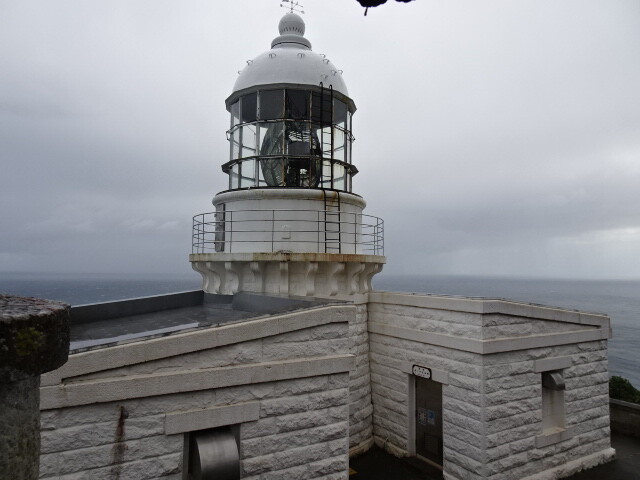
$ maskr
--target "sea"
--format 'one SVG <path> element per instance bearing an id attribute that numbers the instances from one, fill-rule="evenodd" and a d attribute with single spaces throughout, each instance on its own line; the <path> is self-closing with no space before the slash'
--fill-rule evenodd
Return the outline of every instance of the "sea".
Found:
<path id="1" fill-rule="evenodd" d="M 537 279 L 505 277 L 400 275 L 382 273 L 374 278 L 373 283 L 376 290 L 506 299 L 610 315 L 614 335 L 609 344 L 609 374 L 625 377 L 640 389 L 640 280 L 583 280 Z M 80 305 L 184 291 L 200 289 L 202 284 L 198 275 L 173 277 L 167 276 L 77 275 L 50 275 L 19 273 L 0 273 L 0 293 L 5 293 L 63 301 L 72 305 Z"/>

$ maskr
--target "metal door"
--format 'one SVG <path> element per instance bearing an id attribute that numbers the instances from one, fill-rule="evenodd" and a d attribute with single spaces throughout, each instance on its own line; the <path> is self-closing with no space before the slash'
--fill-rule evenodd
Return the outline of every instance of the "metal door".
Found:
<path id="1" fill-rule="evenodd" d="M 443 464 L 443 439 L 442 416 L 442 384 L 429 379 L 414 376 L 415 380 L 416 430 L 416 454 L 440 466 Z"/>

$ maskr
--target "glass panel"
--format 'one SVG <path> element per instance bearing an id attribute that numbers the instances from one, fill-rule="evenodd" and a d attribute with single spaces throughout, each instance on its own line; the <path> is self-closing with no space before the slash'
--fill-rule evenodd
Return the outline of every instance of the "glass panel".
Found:
<path id="1" fill-rule="evenodd" d="M 284 142 L 285 138 L 284 133 L 284 122 L 271 122 L 267 123 L 260 123 L 259 130 L 260 128 L 260 145 L 259 154 L 262 156 L 277 155 L 282 155 L 284 150 Z"/>
<path id="2" fill-rule="evenodd" d="M 230 174 L 230 189 L 234 189 L 238 188 L 239 180 L 239 164 L 234 164 L 231 169 Z"/>
<path id="3" fill-rule="evenodd" d="M 232 104 L 230 109 L 231 113 L 231 127 L 232 127 L 239 124 L 240 122 L 240 103 L 238 99 L 237 101 Z"/>
<path id="4" fill-rule="evenodd" d="M 258 173 L 259 177 L 258 184 L 259 187 L 263 187 L 268 186 L 267 181 L 266 183 L 265 177 L 263 171 L 262 165 L 264 161 L 265 160 L 260 160 L 259 163 Z"/>
<path id="5" fill-rule="evenodd" d="M 345 167 L 340 164 L 333 164 L 334 177 L 334 181 L 333 188 L 337 190 L 345 190 Z"/>
<path id="6" fill-rule="evenodd" d="M 310 92 L 301 90 L 289 90 L 288 88 L 285 92 L 285 104 L 286 112 L 285 117 L 290 119 L 303 120 L 309 118 L 309 96 Z"/>
<path id="7" fill-rule="evenodd" d="M 260 164 L 261 176 L 263 176 L 265 181 L 268 186 L 282 186 L 285 184 L 286 170 L 286 162 L 283 158 L 273 157 L 271 158 L 261 159 Z"/>
<path id="8" fill-rule="evenodd" d="M 331 187 L 331 175 L 332 171 L 331 166 L 331 162 L 327 160 L 325 160 L 324 162 L 323 160 L 322 179 L 322 188 L 325 188 L 330 189 Z"/>
<path id="9" fill-rule="evenodd" d="M 331 158 L 332 154 L 331 150 L 332 142 L 332 128 L 327 126 L 322 129 L 321 134 L 321 142 L 322 144 L 323 156 L 327 158 Z"/>
<path id="10" fill-rule="evenodd" d="M 251 159 L 242 162 L 241 167 L 240 188 L 244 188 L 251 187 L 255 185 L 255 160 Z"/>
<path id="11" fill-rule="evenodd" d="M 345 154 L 345 162 L 351 164 L 351 138 L 349 134 L 347 133 L 345 141 L 345 149 L 346 147 Z"/>
<path id="12" fill-rule="evenodd" d="M 260 92 L 260 118 L 263 120 L 279 119 L 283 117 L 284 95 L 284 90 L 266 90 Z"/>
<path id="13" fill-rule="evenodd" d="M 256 155 L 256 124 L 249 124 L 242 127 L 242 156 L 243 158 Z"/>
<path id="14" fill-rule="evenodd" d="M 272 171 L 270 173 L 266 168 L 262 169 L 268 184 L 281 185 L 289 187 L 309 187 L 314 188 L 318 186 L 320 182 L 321 172 L 321 160 L 309 157 L 288 157 L 284 159 L 269 159 L 267 164 Z M 270 183 L 270 175 L 273 179 Z"/>
<path id="15" fill-rule="evenodd" d="M 236 128 L 236 130 L 230 133 L 231 153 L 231 160 L 238 159 L 240 155 L 240 128 Z"/>
<path id="16" fill-rule="evenodd" d="M 334 124 L 342 128 L 346 128 L 347 114 L 347 105 L 343 102 L 334 98 Z"/>
<path id="17" fill-rule="evenodd" d="M 327 125 L 331 123 L 331 94 L 326 88 L 322 95 L 318 92 L 314 92 L 312 95 L 311 116 L 312 122 Z"/>
<path id="18" fill-rule="evenodd" d="M 333 138 L 334 145 L 334 149 L 333 158 L 338 160 L 345 161 L 345 138 L 344 131 L 335 127 L 334 132 L 334 140 Z"/>
<path id="19" fill-rule="evenodd" d="M 285 125 L 285 154 L 292 155 L 310 155 L 311 151 L 309 125 L 305 122 L 300 121 L 296 122 L 292 121 L 287 121 Z"/>
<path id="20" fill-rule="evenodd" d="M 242 123 L 253 122 L 257 119 L 257 93 L 252 93 L 242 97 L 241 107 L 241 111 L 242 115 L 241 117 Z"/>

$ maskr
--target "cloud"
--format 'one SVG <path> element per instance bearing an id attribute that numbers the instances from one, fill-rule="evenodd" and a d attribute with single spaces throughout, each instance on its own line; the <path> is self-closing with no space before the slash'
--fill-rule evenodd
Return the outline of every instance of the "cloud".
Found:
<path id="1" fill-rule="evenodd" d="M 567 1 L 417 2 L 375 10 L 365 18 L 356 2 L 330 1 L 306 5 L 307 35 L 316 51 L 326 53 L 343 73 L 356 104 L 354 161 L 361 172 L 354 178 L 354 190 L 368 201 L 367 213 L 385 218 L 389 271 L 609 276 L 638 274 L 632 266 L 638 254 L 640 155 L 640 63 L 640 4 L 633 0 Z M 191 216 L 211 209 L 211 197 L 228 186 L 219 166 L 228 159 L 226 98 L 244 61 L 268 49 L 282 11 L 258 0 L 213 3 L 199 0 L 179 6 L 165 0 L 100 2 L 27 0 L 4 2 L 0 28 L 0 218 L 0 270 L 167 272 L 188 270 Z"/>

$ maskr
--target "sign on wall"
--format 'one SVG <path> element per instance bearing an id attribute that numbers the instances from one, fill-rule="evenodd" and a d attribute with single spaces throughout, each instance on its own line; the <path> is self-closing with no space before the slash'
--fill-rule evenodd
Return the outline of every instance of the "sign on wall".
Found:
<path id="1" fill-rule="evenodd" d="M 431 379 L 431 369 L 429 368 L 417 365 L 413 365 L 412 370 L 413 375 L 423 378 L 427 379 Z"/>

